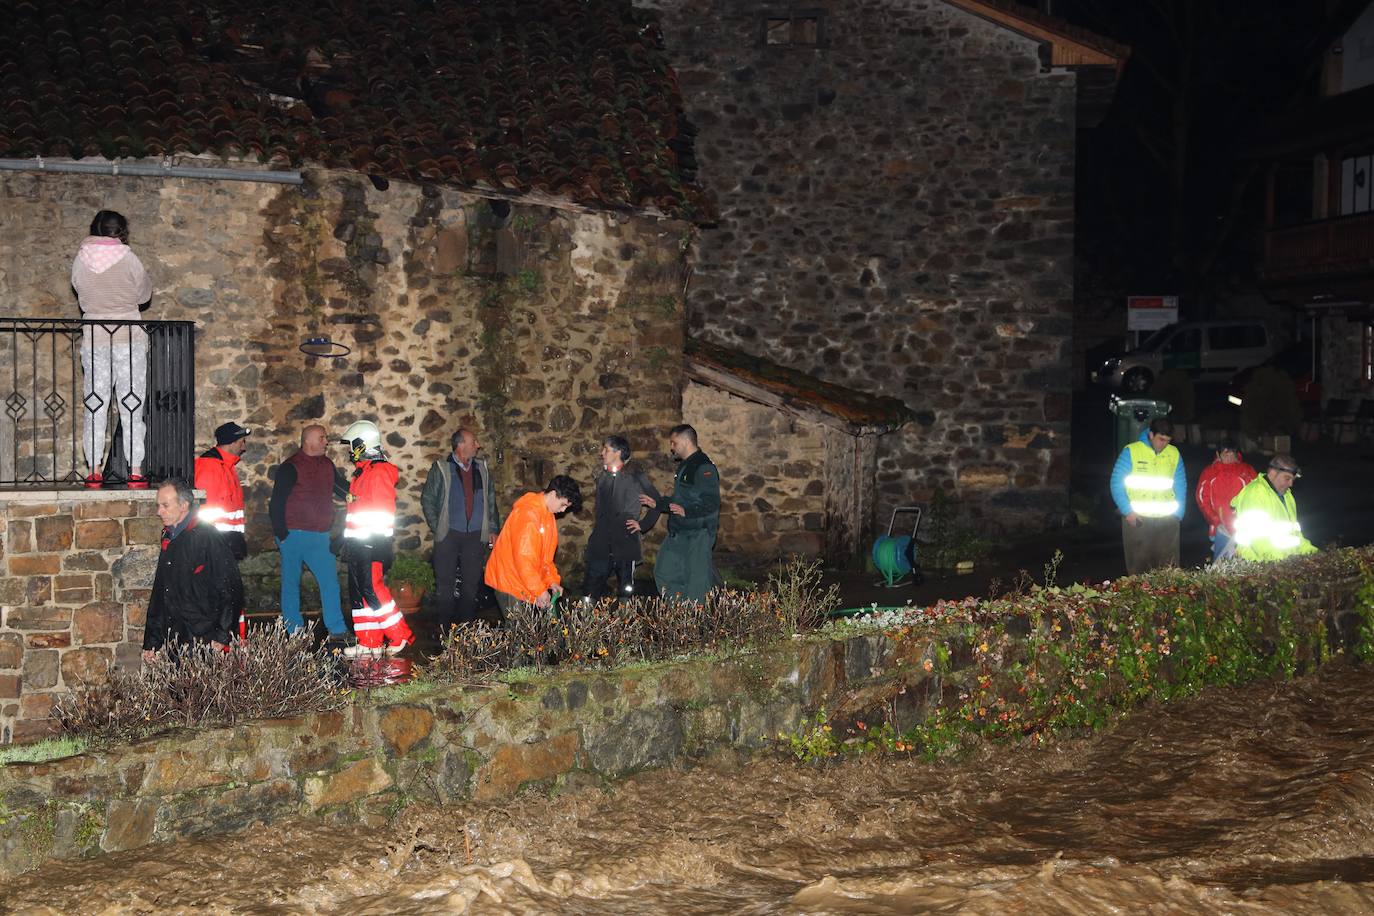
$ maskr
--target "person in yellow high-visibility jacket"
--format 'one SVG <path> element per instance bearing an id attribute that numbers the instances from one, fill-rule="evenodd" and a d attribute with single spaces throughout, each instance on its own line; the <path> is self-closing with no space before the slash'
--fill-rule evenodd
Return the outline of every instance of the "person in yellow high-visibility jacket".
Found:
<path id="1" fill-rule="evenodd" d="M 1111 477 L 1111 493 L 1122 518 L 1123 544 L 1127 573 L 1133 575 L 1162 567 L 1179 565 L 1179 524 L 1184 515 L 1187 499 L 1187 482 L 1182 460 L 1177 448 L 1171 444 L 1174 428 L 1171 420 L 1161 417 L 1151 421 L 1139 440 L 1126 446 L 1118 458 Z"/>
<path id="2" fill-rule="evenodd" d="M 1303 536 L 1297 517 L 1296 502 L 1291 490 L 1294 480 L 1301 476 L 1299 467 L 1290 455 L 1278 454 L 1273 457 L 1265 474 L 1245 486 L 1232 502 L 1235 513 L 1235 554 L 1243 559 L 1254 561 L 1275 561 L 1291 556 L 1316 552 L 1316 548 Z"/>

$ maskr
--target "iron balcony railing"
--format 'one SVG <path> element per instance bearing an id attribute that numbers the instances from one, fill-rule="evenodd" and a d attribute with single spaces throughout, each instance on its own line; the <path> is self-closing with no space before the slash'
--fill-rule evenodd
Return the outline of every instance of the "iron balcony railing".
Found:
<path id="1" fill-rule="evenodd" d="M 194 330 L 193 322 L 54 319 L 0 317 L 0 488 L 38 489 L 100 482 L 107 487 L 124 484 L 133 468 L 153 482 L 176 476 L 193 478 L 195 393 Z"/>

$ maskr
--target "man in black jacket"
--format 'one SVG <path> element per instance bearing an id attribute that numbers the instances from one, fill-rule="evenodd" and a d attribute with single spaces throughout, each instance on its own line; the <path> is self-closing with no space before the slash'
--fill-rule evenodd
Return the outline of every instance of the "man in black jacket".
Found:
<path id="1" fill-rule="evenodd" d="M 174 478 L 162 484 L 157 491 L 157 513 L 164 526 L 159 560 L 148 607 L 143 643 L 143 656 L 147 661 L 160 649 L 174 640 L 180 643 L 207 642 L 220 648 L 227 645 L 243 604 L 243 589 L 236 562 L 227 544 L 211 526 L 198 526 L 193 511 L 194 495 L 190 486 L 184 479 Z"/>
<path id="2" fill-rule="evenodd" d="M 608 595 L 608 577 L 616 575 L 621 596 L 633 595 L 634 567 L 642 558 L 641 534 L 653 528 L 661 512 L 657 506 L 660 495 L 637 462 L 631 460 L 631 450 L 627 438 L 612 434 L 605 439 L 600 453 L 603 469 L 596 482 L 596 505 L 594 525 L 586 549 L 587 569 L 583 592 L 594 602 Z M 653 502 L 641 516 L 641 496 L 648 496 Z"/>

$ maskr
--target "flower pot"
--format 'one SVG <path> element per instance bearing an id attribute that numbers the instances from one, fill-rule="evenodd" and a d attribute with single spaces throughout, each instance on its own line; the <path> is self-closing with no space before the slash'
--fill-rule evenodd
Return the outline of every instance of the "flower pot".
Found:
<path id="1" fill-rule="evenodd" d="M 408 615 L 418 612 L 425 594 L 425 590 L 416 588 L 409 583 L 399 583 L 392 588 L 392 595 L 398 609 L 404 614 Z"/>

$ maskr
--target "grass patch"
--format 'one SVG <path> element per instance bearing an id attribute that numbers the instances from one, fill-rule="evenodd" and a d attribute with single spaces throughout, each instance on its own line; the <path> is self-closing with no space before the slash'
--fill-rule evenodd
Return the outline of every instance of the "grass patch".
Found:
<path id="1" fill-rule="evenodd" d="M 89 740 L 79 737 L 58 737 L 30 744 L 9 745 L 0 748 L 0 765 L 15 763 L 40 763 L 74 756 L 84 752 L 89 745 Z"/>

